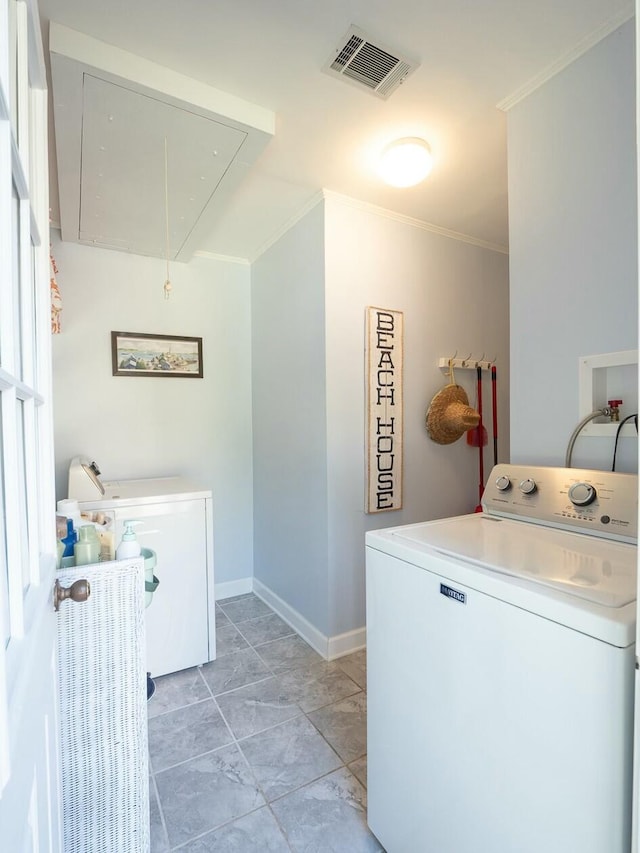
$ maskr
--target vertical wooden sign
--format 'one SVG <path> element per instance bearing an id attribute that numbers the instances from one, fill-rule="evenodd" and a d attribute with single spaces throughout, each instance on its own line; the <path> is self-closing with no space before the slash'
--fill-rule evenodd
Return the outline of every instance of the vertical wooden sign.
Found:
<path id="1" fill-rule="evenodd" d="M 366 311 L 367 439 L 367 483 L 366 512 L 372 513 L 402 509 L 403 469 L 403 312 L 369 307 Z"/>

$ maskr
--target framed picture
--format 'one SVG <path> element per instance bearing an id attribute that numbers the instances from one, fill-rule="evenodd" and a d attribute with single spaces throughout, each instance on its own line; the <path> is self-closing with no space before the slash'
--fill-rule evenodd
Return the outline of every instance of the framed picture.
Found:
<path id="1" fill-rule="evenodd" d="M 203 378 L 202 338 L 116 331 L 111 331 L 112 355 L 112 372 L 114 376 L 126 376 Z"/>

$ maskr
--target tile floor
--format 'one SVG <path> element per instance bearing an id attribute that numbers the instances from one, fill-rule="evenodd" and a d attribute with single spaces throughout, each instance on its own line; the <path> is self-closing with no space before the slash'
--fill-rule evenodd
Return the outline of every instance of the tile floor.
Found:
<path id="1" fill-rule="evenodd" d="M 148 705 L 151 778 L 151 853 L 179 850 L 188 853 L 298 853 L 304 851 L 346 853 L 383 850 L 366 825 L 366 658 L 363 650 L 328 664 L 253 593 L 220 601 L 217 606 L 217 661 L 157 679 L 157 692 Z"/>

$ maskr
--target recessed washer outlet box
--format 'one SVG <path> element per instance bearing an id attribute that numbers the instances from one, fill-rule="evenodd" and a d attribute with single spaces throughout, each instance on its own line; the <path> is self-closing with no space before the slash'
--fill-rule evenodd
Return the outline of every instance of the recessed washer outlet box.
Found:
<path id="1" fill-rule="evenodd" d="M 579 417 L 582 418 L 607 405 L 610 399 L 622 399 L 623 403 L 620 412 L 620 420 L 638 411 L 638 350 L 624 351 L 579 357 Z M 611 436 L 616 434 L 620 424 L 604 416 L 587 423 L 581 431 L 581 436 Z M 622 428 L 621 436 L 636 436 L 635 424 L 628 421 Z"/>
<path id="2" fill-rule="evenodd" d="M 419 67 L 419 63 L 404 56 L 392 48 L 369 36 L 361 29 L 352 25 L 335 50 L 334 54 L 322 69 L 325 73 L 339 78 L 385 100 Z"/>

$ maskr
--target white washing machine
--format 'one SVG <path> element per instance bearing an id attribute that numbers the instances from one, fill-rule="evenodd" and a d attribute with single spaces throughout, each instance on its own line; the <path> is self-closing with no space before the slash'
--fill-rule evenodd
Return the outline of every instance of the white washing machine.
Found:
<path id="1" fill-rule="evenodd" d="M 609 472 L 503 465 L 493 469 L 483 500 L 484 513 L 371 532 L 366 535 L 368 687 L 368 819 L 371 828 L 388 853 L 629 853 L 631 834 L 637 519 L 637 476 Z"/>

